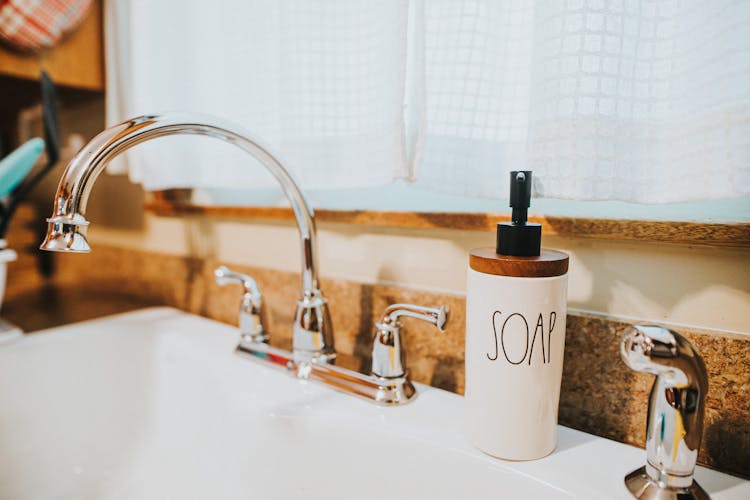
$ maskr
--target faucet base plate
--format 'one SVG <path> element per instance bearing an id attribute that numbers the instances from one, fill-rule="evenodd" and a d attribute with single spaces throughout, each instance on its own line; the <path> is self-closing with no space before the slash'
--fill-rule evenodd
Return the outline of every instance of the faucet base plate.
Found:
<path id="1" fill-rule="evenodd" d="M 408 378 L 404 377 L 391 378 L 375 377 L 378 383 L 378 390 L 375 395 L 374 399 L 379 404 L 388 406 L 404 404 L 412 400 L 416 395 L 416 390 Z"/>
<path id="2" fill-rule="evenodd" d="M 710 498 L 706 491 L 694 480 L 690 486 L 683 488 L 674 488 L 655 481 L 649 477 L 644 466 L 632 472 L 626 476 L 624 481 L 627 488 L 635 498 L 647 500 L 710 500 Z"/>
<path id="3" fill-rule="evenodd" d="M 323 383 L 336 390 L 359 397 L 379 405 L 388 406 L 405 404 L 413 400 L 417 394 L 415 387 L 406 376 L 391 379 L 365 374 L 319 360 L 303 361 L 296 360 L 293 353 L 262 343 L 255 343 L 244 341 L 237 346 L 237 352 L 259 362 L 273 365 L 286 371 L 303 380 L 314 380 Z"/>

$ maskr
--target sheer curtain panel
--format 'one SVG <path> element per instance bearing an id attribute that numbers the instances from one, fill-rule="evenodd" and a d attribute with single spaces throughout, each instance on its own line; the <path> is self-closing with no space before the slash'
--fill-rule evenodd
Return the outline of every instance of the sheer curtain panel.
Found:
<path id="1" fill-rule="evenodd" d="M 136 115 L 167 110 L 193 111 L 218 115 L 237 122 L 275 148 L 304 188 L 358 187 L 385 184 L 405 174 L 403 112 L 408 4 L 400 0 L 369 1 L 365 0 L 227 0 L 208 2 L 201 0 L 164 1 L 132 0 L 125 2 L 107 1 L 108 123 L 113 124 Z M 209 138 L 177 136 L 144 143 L 128 153 L 127 165 L 131 178 L 150 190 L 180 187 L 232 188 L 276 186 L 275 180 L 260 167 L 250 168 L 251 157 L 231 146 Z"/>
<path id="2" fill-rule="evenodd" d="M 110 122 L 159 109 L 193 110 L 227 116 L 266 139 L 281 152 L 305 188 L 363 187 L 384 184 L 402 176 L 427 189 L 466 196 L 505 199 L 509 170 L 530 169 L 535 173 L 537 195 L 555 198 L 661 203 L 750 196 L 750 2 L 741 0 L 381 0 L 182 1 L 178 10 L 173 2 L 108 2 L 108 78 Z M 130 174 L 148 188 L 264 186 L 273 182 L 255 169 L 250 177 L 243 155 L 208 141 L 174 139 L 145 145 L 131 155 Z"/>
<path id="3" fill-rule="evenodd" d="M 658 203 L 736 197 L 750 194 L 750 2 L 739 0 L 608 0 L 493 1 L 418 0 L 421 31 L 417 43 L 423 46 L 413 61 L 424 73 L 422 100 L 415 105 L 422 117 L 421 148 L 414 156 L 417 182 L 431 189 L 470 196 L 505 197 L 509 170 L 533 169 L 539 196 L 583 200 L 621 200 L 633 202 Z"/>

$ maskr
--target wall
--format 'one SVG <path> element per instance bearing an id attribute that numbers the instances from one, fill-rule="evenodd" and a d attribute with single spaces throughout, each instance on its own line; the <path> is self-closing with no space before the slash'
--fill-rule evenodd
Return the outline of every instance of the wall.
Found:
<path id="1" fill-rule="evenodd" d="M 573 309 L 607 314 L 619 318 L 750 334 L 750 321 L 746 313 L 750 308 L 750 251 L 743 249 L 700 247 L 550 237 L 544 239 L 544 246 L 568 251 L 571 255 L 569 306 Z M 340 224 L 320 224 L 320 267 L 322 276 L 371 283 L 383 283 L 460 293 L 464 292 L 468 249 L 493 244 L 493 234 L 466 231 L 389 229 Z M 299 271 L 299 245 L 295 226 L 290 223 L 145 216 L 142 229 L 124 230 L 98 223 L 97 210 L 91 212 L 90 240 L 94 248 L 97 243 L 183 255 L 215 258 L 221 261 L 288 271 Z"/>

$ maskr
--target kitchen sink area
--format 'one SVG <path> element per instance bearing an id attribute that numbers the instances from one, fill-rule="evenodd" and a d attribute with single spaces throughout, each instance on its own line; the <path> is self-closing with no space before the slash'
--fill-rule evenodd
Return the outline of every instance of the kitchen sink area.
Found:
<path id="1" fill-rule="evenodd" d="M 463 397 L 417 383 L 418 397 L 406 406 L 381 407 L 264 365 L 236 351 L 237 328 L 165 307 L 156 307 L 41 331 L 0 345 L 0 498 L 96 499 L 305 498 L 461 498 L 576 498 L 580 499 L 629 498 L 622 477 L 645 461 L 641 449 L 559 426 L 557 450 L 544 459 L 528 462 L 499 461 L 476 450 L 465 438 Z M 750 482 L 698 466 L 694 477 L 714 499 L 742 499 L 750 497 Z"/>
<path id="2" fill-rule="evenodd" d="M 582 2 L 464 0 L 135 2 L 0 0 L 0 397 L 0 500 L 380 500 L 527 499 L 750 500 L 750 152 L 747 133 L 750 120 L 750 2 Z"/>

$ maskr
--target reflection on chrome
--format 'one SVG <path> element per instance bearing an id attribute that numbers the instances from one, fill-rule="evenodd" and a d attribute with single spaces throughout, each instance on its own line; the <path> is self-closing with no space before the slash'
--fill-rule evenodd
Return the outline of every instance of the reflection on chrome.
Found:
<path id="1" fill-rule="evenodd" d="M 706 370 L 701 357 L 689 341 L 677 333 L 658 326 L 634 326 L 624 332 L 621 343 L 621 354 L 625 363 L 633 370 L 656 375 L 649 402 L 646 449 L 647 453 L 647 464 L 626 476 L 625 482 L 629 490 L 636 498 L 651 499 L 709 499 L 708 494 L 692 479 L 702 436 L 705 400 L 708 387 Z"/>

